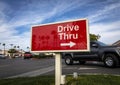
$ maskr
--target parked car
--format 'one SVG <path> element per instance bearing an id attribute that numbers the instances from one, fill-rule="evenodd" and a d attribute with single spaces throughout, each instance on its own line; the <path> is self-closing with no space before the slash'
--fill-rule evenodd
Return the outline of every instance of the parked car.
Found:
<path id="1" fill-rule="evenodd" d="M 0 54 L 0 59 L 5 59 L 6 58 L 4 54 Z"/>
<path id="2" fill-rule="evenodd" d="M 27 59 L 32 58 L 33 54 L 29 52 L 25 52 L 24 55 L 24 59 Z"/>
<path id="3" fill-rule="evenodd" d="M 17 53 L 16 55 L 15 53 L 14 58 L 19 58 L 20 57 Z"/>
<path id="4" fill-rule="evenodd" d="M 102 43 L 102 42 L 97 41 L 94 41 L 90 42 L 90 51 L 88 52 L 66 52 L 62 53 L 62 57 L 65 59 L 65 63 L 68 65 L 72 65 L 73 63 L 73 61 L 79 61 L 80 64 L 83 64 L 87 61 L 100 61 L 104 62 L 104 65 L 108 67 L 114 67 L 118 65 L 120 65 L 120 47 L 114 46 L 108 46 Z"/>
<path id="5" fill-rule="evenodd" d="M 55 55 L 52 53 L 39 53 L 39 56 L 45 57 L 43 56 L 48 57 L 53 57 Z"/>

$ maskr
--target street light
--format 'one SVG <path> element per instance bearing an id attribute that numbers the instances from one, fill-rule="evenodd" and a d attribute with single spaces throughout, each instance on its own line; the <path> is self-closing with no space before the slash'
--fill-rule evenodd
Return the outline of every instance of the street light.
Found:
<path id="1" fill-rule="evenodd" d="M 3 43 L 4 49 L 4 56 L 5 54 L 5 43 Z"/>
<path id="2" fill-rule="evenodd" d="M 29 53 L 30 50 L 30 47 L 27 47 Z"/>

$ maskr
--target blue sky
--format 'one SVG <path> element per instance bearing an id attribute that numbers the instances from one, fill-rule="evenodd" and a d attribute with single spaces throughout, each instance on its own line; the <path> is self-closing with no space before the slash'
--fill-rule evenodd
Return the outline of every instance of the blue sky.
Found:
<path id="1" fill-rule="evenodd" d="M 120 0 L 0 0 L 0 43 L 6 43 L 6 48 L 10 48 L 10 45 L 11 43 L 25 50 L 27 46 L 30 46 L 30 40 L 31 34 L 30 29 L 31 31 L 31 26 L 43 24 L 56 22 L 70 20 L 85 18 L 87 18 L 89 21 L 89 29 L 90 33 L 98 35 L 96 34 L 98 34 L 101 36 L 100 41 L 101 41 L 107 44 L 111 44 L 117 41 L 118 40 L 120 40 Z M 1 49 L 3 47 L 1 46 L 0 46 Z"/>

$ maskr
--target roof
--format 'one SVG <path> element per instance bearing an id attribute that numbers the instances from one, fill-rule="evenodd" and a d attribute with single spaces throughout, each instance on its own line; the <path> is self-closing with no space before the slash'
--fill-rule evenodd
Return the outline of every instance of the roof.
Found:
<path id="1" fill-rule="evenodd" d="M 120 40 L 117 41 L 111 45 L 115 45 L 120 46 Z"/>

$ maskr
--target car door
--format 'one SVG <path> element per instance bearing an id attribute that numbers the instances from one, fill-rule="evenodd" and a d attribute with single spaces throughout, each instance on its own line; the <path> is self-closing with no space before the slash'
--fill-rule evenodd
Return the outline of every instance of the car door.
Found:
<path id="1" fill-rule="evenodd" d="M 95 42 L 91 42 L 90 45 L 91 50 L 90 53 L 89 57 L 94 60 L 98 60 L 98 54 L 99 48 L 99 44 Z"/>
<path id="2" fill-rule="evenodd" d="M 94 60 L 98 59 L 98 49 L 99 47 L 97 43 L 93 42 L 91 42 L 90 45 L 90 51 L 88 52 L 76 52 L 75 51 L 74 56 L 77 60 L 78 58 L 84 60 Z"/>

